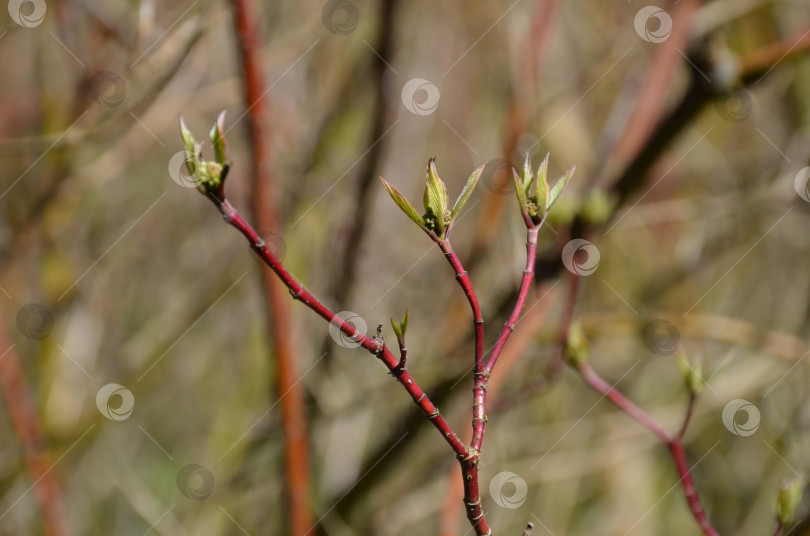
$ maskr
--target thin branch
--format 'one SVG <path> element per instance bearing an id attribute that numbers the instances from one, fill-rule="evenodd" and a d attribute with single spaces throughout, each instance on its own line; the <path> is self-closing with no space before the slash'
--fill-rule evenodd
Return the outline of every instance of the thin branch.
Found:
<path id="1" fill-rule="evenodd" d="M 407 370 L 398 370 L 399 361 L 391 352 L 385 344 L 361 333 L 350 323 L 346 322 L 308 291 L 288 272 L 286 268 L 274 255 L 252 227 L 227 200 L 222 201 L 213 196 L 209 195 L 222 214 L 225 221 L 245 236 L 252 248 L 273 271 L 289 291 L 293 299 L 301 302 L 320 316 L 337 327 L 340 331 L 354 340 L 370 353 L 379 358 L 415 402 L 421 411 L 441 434 L 457 456 L 466 458 L 469 454 L 469 450 L 454 432 L 427 395 L 419 386 Z"/>
<path id="2" fill-rule="evenodd" d="M 586 363 L 582 361 L 575 364 L 575 368 L 590 387 L 610 400 L 615 405 L 658 437 L 668 448 L 676 467 L 680 483 L 691 512 L 702 532 L 706 536 L 720 536 L 711 524 L 702 505 L 687 462 L 682 440 L 683 435 L 691 417 L 695 396 L 691 396 L 684 423 L 676 436 L 671 436 L 660 423 L 627 398 L 613 386 L 609 384 Z"/>
<path id="3" fill-rule="evenodd" d="M 292 314 L 290 305 L 284 296 L 284 289 L 269 270 L 263 269 L 261 273 L 272 348 L 277 368 L 275 391 L 284 395 L 280 400 L 284 440 L 286 493 L 289 506 L 288 518 L 290 531 L 295 536 L 303 534 L 313 525 L 309 437 L 304 406 L 304 392 L 295 360 L 295 345 L 292 339 Z M 261 36 L 258 24 L 258 7 L 255 0 L 232 0 L 234 28 L 243 75 L 247 125 L 251 144 L 252 172 L 252 211 L 261 229 L 266 232 L 279 233 L 277 186 L 269 130 L 271 122 L 266 95 L 265 79 L 261 54 Z"/>
<path id="4" fill-rule="evenodd" d="M 40 426 L 35 404 L 27 385 L 19 358 L 9 337 L 4 324 L 0 321 L 0 384 L 15 432 L 21 445 L 26 466 L 31 480 L 35 498 L 39 507 L 46 536 L 64 536 L 68 534 L 67 524 L 64 514 L 61 488 L 55 474 L 52 470 L 52 462 L 45 448 L 45 443 Z"/>

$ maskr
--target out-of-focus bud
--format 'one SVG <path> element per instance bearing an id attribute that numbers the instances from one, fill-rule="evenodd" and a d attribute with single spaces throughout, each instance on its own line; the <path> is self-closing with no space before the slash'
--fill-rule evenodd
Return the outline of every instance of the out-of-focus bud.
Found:
<path id="1" fill-rule="evenodd" d="M 778 521 L 783 525 L 787 525 L 793 521 L 796 509 L 801 499 L 803 490 L 804 481 L 803 477 L 797 477 L 783 483 L 779 491 L 776 507 L 776 513 Z"/>
<path id="2" fill-rule="evenodd" d="M 589 345 L 581 325 L 579 322 L 573 322 L 569 328 L 566 349 L 566 359 L 570 365 L 576 367 L 581 364 L 587 363 L 589 356 Z"/>

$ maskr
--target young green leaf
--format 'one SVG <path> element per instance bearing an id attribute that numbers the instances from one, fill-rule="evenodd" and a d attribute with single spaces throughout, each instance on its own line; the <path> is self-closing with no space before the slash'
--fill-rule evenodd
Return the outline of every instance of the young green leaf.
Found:
<path id="1" fill-rule="evenodd" d="M 393 316 L 390 320 L 392 328 L 395 333 L 396 337 L 398 341 L 401 341 L 403 335 L 401 329 L 399 325 L 394 319 Z"/>
<path id="2" fill-rule="evenodd" d="M 541 212 L 546 208 L 546 204 L 539 201 L 544 198 L 548 201 L 548 161 L 549 153 L 546 153 L 546 157 L 542 161 L 537 169 L 537 209 Z M 546 193 L 541 193 L 542 189 L 546 191 Z"/>
<path id="3" fill-rule="evenodd" d="M 457 200 L 456 201 L 451 214 L 451 220 L 454 220 L 468 200 L 474 189 L 487 163 L 485 163 L 475 170 L 473 172 L 469 178 Z"/>
<path id="4" fill-rule="evenodd" d="M 400 331 L 403 337 L 406 333 L 408 325 L 409 317 L 409 310 L 407 307 L 403 318 L 400 324 Z"/>
<path id="5" fill-rule="evenodd" d="M 523 171 L 523 183 L 522 183 L 524 191 L 528 194 L 530 188 L 531 182 L 534 176 L 531 168 L 531 164 L 529 152 L 527 152 L 525 156 Z"/>
<path id="6" fill-rule="evenodd" d="M 523 186 L 523 182 L 518 175 L 516 170 L 512 168 L 513 177 L 515 182 L 516 192 L 519 201 L 520 207 L 522 212 L 526 212 L 528 202 L 526 192 Z"/>
<path id="7" fill-rule="evenodd" d="M 407 308 L 404 315 L 402 322 L 398 323 L 391 317 L 391 324 L 396 336 L 399 345 L 404 347 L 404 339 L 408 325 L 409 311 Z"/>
<path id="8" fill-rule="evenodd" d="M 226 164 L 227 160 L 226 147 L 226 143 L 224 137 L 224 127 L 225 111 L 222 111 L 219 115 L 217 121 L 210 131 L 209 136 L 214 148 L 216 162 L 222 165 Z"/>
<path id="9" fill-rule="evenodd" d="M 436 219 L 436 225 L 439 236 L 443 236 L 445 224 L 445 214 L 447 210 L 447 191 L 445 185 L 438 175 L 435 165 L 435 157 L 431 157 L 429 161 L 427 170 L 426 183 L 426 187 L 424 195 L 424 203 L 426 211 L 431 211 Z"/>
<path id="10" fill-rule="evenodd" d="M 556 201 L 568 181 L 576 170 L 576 165 L 574 165 L 562 176 L 552 188 L 548 199 L 546 208 L 550 209 Z"/>
<path id="11" fill-rule="evenodd" d="M 184 122 L 182 115 L 179 121 L 181 137 L 186 151 L 188 153 L 196 154 L 196 143 L 194 138 L 192 134 Z"/>
<path id="12" fill-rule="evenodd" d="M 423 218 L 411 204 L 396 188 L 380 176 L 381 181 L 394 201 L 405 214 L 413 221 L 422 228 L 425 229 L 425 222 Z"/>

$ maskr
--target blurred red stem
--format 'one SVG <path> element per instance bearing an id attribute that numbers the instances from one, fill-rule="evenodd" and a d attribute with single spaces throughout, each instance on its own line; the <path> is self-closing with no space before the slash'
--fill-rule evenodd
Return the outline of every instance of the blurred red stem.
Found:
<path id="1" fill-rule="evenodd" d="M 616 406 L 653 433 L 667 446 L 675 464 L 681 486 L 692 514 L 705 536 L 719 536 L 711 524 L 702 505 L 687 462 L 682 440 L 686 428 L 690 419 L 694 404 L 694 397 L 691 397 L 684 422 L 678 434 L 673 437 L 656 420 L 627 398 L 613 386 L 609 384 L 602 378 L 586 363 L 577 363 L 576 368 L 582 377 L 589 386 L 613 402 Z"/>
<path id="2" fill-rule="evenodd" d="M 268 270 L 264 269 L 261 273 L 271 341 L 277 368 L 275 391 L 285 394 L 280 399 L 284 440 L 286 493 L 289 507 L 288 517 L 291 535 L 300 536 L 312 526 L 311 483 L 307 422 L 304 410 L 304 394 L 295 360 L 295 346 L 292 340 L 291 308 L 284 296 L 284 289 Z M 255 0 L 231 0 L 235 32 L 243 74 L 246 118 L 251 145 L 252 168 L 252 211 L 261 231 L 275 234 L 279 233 L 278 204 L 269 130 L 271 122 L 267 101 L 261 52 L 258 7 Z"/>
<path id="3" fill-rule="evenodd" d="M 0 384 L 13 425 L 22 447 L 25 463 L 32 482 L 33 492 L 40 510 L 46 536 L 64 536 L 68 534 L 67 526 L 62 507 L 62 493 L 49 456 L 44 447 L 44 442 L 34 401 L 27 386 L 19 358 L 9 338 L 4 325 L 0 321 Z"/>

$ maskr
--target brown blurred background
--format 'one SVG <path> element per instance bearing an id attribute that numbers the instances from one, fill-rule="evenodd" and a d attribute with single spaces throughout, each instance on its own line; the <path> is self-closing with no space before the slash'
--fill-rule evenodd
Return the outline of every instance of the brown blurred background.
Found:
<path id="1" fill-rule="evenodd" d="M 775 496 L 782 480 L 808 471 L 810 439 L 808 396 L 810 217 L 810 6 L 804 2 L 741 1 L 605 2 L 589 0 L 458 3 L 319 0 L 262 4 L 260 23 L 281 231 L 259 229 L 294 275 L 334 310 L 351 312 L 393 342 L 388 320 L 410 307 L 409 369 L 462 437 L 469 439 L 472 345 L 469 312 L 442 254 L 394 205 L 376 178 L 381 175 L 420 205 L 425 165 L 432 155 L 454 200 L 471 170 L 491 161 L 452 236 L 469 271 L 485 313 L 488 349 L 509 312 L 523 270 L 525 237 L 508 169 L 530 151 L 535 165 L 550 151 L 550 177 L 577 163 L 574 178 L 540 236 L 538 278 L 525 315 L 508 347 L 516 355 L 495 369 L 481 476 L 485 512 L 496 534 L 518 534 L 532 520 L 537 534 L 698 535 L 665 447 L 558 363 L 560 327 L 568 316 L 581 320 L 591 341 L 593 367 L 672 431 L 679 426 L 688 399 L 671 350 L 676 345 L 703 364 L 707 381 L 684 443 L 708 515 L 721 533 L 745 536 L 773 533 Z M 250 156 L 238 56 L 229 2 L 14 0 L 0 17 L 0 311 L 7 335 L 0 337 L 0 386 L 0 535 L 50 534 L 40 503 L 59 503 L 65 534 L 251 535 L 288 533 L 278 372 L 266 323 L 259 263 L 240 236 L 181 177 L 178 117 L 201 139 L 224 108 L 233 165 L 228 180 L 229 199 L 250 218 Z M 461 477 L 451 451 L 372 355 L 334 343 L 327 324 L 296 302 L 290 323 L 311 448 L 313 534 L 471 534 L 452 483 Z M 574 237 L 585 237 L 599 249 L 598 269 L 579 279 L 577 293 L 559 252 Z M 757 422 L 722 419 L 724 407 L 738 398 L 757 408 Z M 797 516 L 810 512 L 807 498 Z"/>

